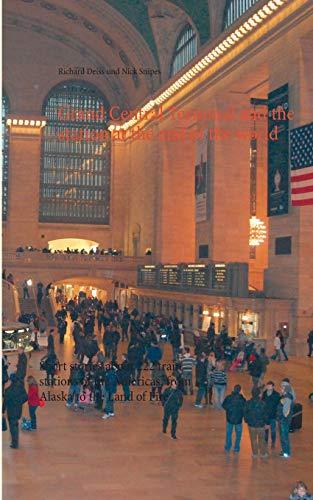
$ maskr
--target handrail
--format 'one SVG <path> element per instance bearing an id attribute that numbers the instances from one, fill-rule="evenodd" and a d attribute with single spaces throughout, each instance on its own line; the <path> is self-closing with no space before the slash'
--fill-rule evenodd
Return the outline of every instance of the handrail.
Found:
<path id="1" fill-rule="evenodd" d="M 2 257 L 4 262 L 8 261 L 12 262 L 23 261 L 29 261 L 34 258 L 39 261 L 47 262 L 48 261 L 63 261 L 84 262 L 121 263 L 126 263 L 143 264 L 151 261 L 151 256 L 138 257 L 128 256 L 97 255 L 81 254 L 52 253 L 32 252 L 31 251 L 25 252 L 16 252 L 4 251 Z"/>

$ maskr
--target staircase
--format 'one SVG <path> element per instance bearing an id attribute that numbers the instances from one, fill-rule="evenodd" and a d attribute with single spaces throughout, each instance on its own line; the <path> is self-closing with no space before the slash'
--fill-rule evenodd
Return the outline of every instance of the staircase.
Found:
<path id="1" fill-rule="evenodd" d="M 56 324 L 53 307 L 52 305 L 50 296 L 45 296 L 47 297 L 43 297 L 41 305 L 41 310 L 44 311 L 45 311 L 45 315 L 49 326 L 52 327 L 56 326 Z"/>
<path id="2" fill-rule="evenodd" d="M 20 297 L 19 296 L 19 300 L 20 308 L 22 313 L 30 314 L 33 313 L 38 314 L 38 309 L 37 304 L 35 299 L 31 298 L 24 299 Z"/>

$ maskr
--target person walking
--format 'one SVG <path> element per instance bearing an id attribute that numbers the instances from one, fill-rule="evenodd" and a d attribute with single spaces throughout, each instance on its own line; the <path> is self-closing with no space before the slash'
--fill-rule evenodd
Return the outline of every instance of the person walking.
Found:
<path id="1" fill-rule="evenodd" d="M 313 330 L 312 330 L 308 333 L 307 344 L 308 342 L 308 347 L 309 351 L 307 356 L 310 357 L 312 356 L 313 348 Z"/>
<path id="2" fill-rule="evenodd" d="M 27 280 L 24 280 L 22 284 L 23 292 L 23 300 L 29 299 L 30 297 L 28 287 Z"/>
<path id="3" fill-rule="evenodd" d="M 285 458 L 289 458 L 291 454 L 289 435 L 290 423 L 291 423 L 292 415 L 293 400 L 292 391 L 290 384 L 286 383 L 281 383 L 281 397 L 277 409 L 277 417 L 279 428 L 280 437 L 281 445 L 281 449 L 280 456 Z"/>
<path id="4" fill-rule="evenodd" d="M 177 438 L 176 433 L 178 418 L 179 411 L 183 403 L 183 393 L 178 389 L 176 380 L 172 379 L 168 388 L 163 392 L 162 397 L 162 402 L 164 411 L 163 418 L 163 433 L 166 434 L 169 420 L 171 417 L 171 438 L 176 440 Z"/>
<path id="5" fill-rule="evenodd" d="M 274 449 L 276 441 L 276 427 L 277 423 L 276 421 L 277 409 L 280 399 L 280 394 L 274 389 L 275 385 L 272 381 L 267 382 L 265 391 L 263 392 L 262 399 L 265 403 L 266 407 L 266 415 L 267 413 L 265 432 L 265 440 L 267 444 L 269 440 L 269 433 L 271 433 L 271 448 Z"/>
<path id="6" fill-rule="evenodd" d="M 19 420 L 22 415 L 22 410 L 23 404 L 27 402 L 28 396 L 23 383 L 21 379 L 14 373 L 10 375 L 10 379 L 11 383 L 9 387 L 5 389 L 4 393 L 3 408 L 2 413 L 7 412 L 9 427 L 12 441 L 10 445 L 11 448 L 16 449 L 19 447 Z"/>
<path id="7" fill-rule="evenodd" d="M 268 456 L 266 444 L 265 439 L 265 428 L 267 415 L 265 402 L 261 400 L 262 393 L 260 389 L 256 387 L 252 389 L 252 398 L 246 402 L 244 410 L 244 419 L 248 426 L 251 444 L 252 452 L 252 457 L 255 458 L 259 455 L 263 458 L 267 458 Z"/>
<path id="8" fill-rule="evenodd" d="M 246 400 L 241 393 L 241 387 L 238 383 L 234 388 L 231 394 L 226 397 L 222 404 L 223 409 L 226 411 L 226 428 L 225 451 L 228 452 L 232 449 L 232 438 L 233 430 L 235 430 L 235 442 L 233 450 L 234 452 L 239 453 L 240 449 L 240 445 L 242 433 L 242 424 L 244 413 L 244 409 Z"/>
<path id="9" fill-rule="evenodd" d="M 36 411 L 39 405 L 40 401 L 38 388 L 38 384 L 36 380 L 33 376 L 28 376 L 27 381 L 29 385 L 28 392 L 28 400 L 29 412 L 31 423 L 31 430 L 36 430 L 37 426 Z"/>
<path id="10" fill-rule="evenodd" d="M 279 336 L 281 343 L 280 349 L 285 359 L 285 361 L 287 361 L 289 360 L 287 354 L 285 350 L 286 343 L 286 339 L 281 330 L 278 330 L 279 334 Z"/>
<path id="11" fill-rule="evenodd" d="M 222 409 L 222 405 L 227 385 L 227 375 L 224 369 L 223 361 L 216 361 L 216 369 L 212 373 L 211 377 L 212 377 L 214 395 L 215 407 L 218 409 Z"/>
<path id="12" fill-rule="evenodd" d="M 196 364 L 196 385 L 198 388 L 196 399 L 194 406 L 198 408 L 203 408 L 202 401 L 203 397 L 207 402 L 207 367 L 208 361 L 205 353 L 202 353 Z"/>
<path id="13" fill-rule="evenodd" d="M 272 357 L 273 361 L 274 360 L 278 359 L 278 362 L 281 362 L 281 346 L 280 333 L 281 332 L 277 331 L 274 340 L 274 353 Z"/>

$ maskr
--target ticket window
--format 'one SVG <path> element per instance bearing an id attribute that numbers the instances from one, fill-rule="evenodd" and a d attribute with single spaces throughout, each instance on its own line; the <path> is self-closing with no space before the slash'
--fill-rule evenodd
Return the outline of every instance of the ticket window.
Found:
<path id="1" fill-rule="evenodd" d="M 242 329 L 247 336 L 248 337 L 254 338 L 258 336 L 259 324 L 259 316 L 257 313 L 249 312 L 245 312 L 243 313 L 239 313 L 239 329 Z"/>

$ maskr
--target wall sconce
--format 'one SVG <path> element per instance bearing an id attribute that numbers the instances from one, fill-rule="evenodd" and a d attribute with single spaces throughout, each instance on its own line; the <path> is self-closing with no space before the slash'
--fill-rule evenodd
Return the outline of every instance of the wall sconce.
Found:
<path id="1" fill-rule="evenodd" d="M 216 311 L 217 312 L 213 312 L 213 317 L 219 318 L 220 316 L 220 312 Z"/>
<path id="2" fill-rule="evenodd" d="M 24 119 L 8 118 L 6 122 L 7 126 L 13 126 L 11 125 L 17 126 L 41 128 L 45 126 L 47 122 L 45 121 L 47 120 L 34 120 Z"/>

